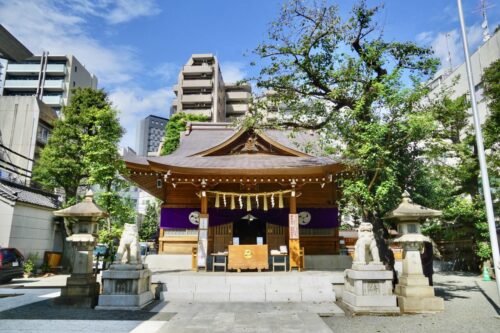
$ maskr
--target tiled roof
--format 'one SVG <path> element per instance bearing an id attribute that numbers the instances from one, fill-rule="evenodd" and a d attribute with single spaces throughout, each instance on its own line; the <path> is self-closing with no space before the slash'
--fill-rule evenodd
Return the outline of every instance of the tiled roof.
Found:
<path id="1" fill-rule="evenodd" d="M 31 188 L 26 186 L 15 183 L 2 179 L 0 179 L 0 196 L 7 198 L 9 200 L 13 201 L 26 203 L 43 207 L 55 209 L 58 208 L 58 203 L 57 196 L 53 194 L 36 189 Z"/>
<path id="2" fill-rule="evenodd" d="M 213 129 L 206 125 L 205 128 L 192 130 L 189 135 L 181 134 L 180 143 L 178 149 L 168 156 L 152 157 L 125 156 L 125 162 L 147 166 L 151 163 L 185 168 L 204 169 L 239 169 L 243 170 L 258 169 L 280 169 L 314 167 L 331 165 L 339 162 L 327 157 L 317 156 L 311 156 L 311 151 L 306 151 L 305 147 L 318 146 L 316 136 L 308 132 L 294 133 L 291 139 L 290 131 L 270 130 L 265 130 L 261 132 L 276 142 L 290 149 L 309 154 L 308 156 L 285 156 L 262 154 L 241 154 L 221 156 L 203 156 L 199 153 L 219 145 L 227 141 L 237 133 L 237 129 L 228 127 L 224 128 L 218 127 Z"/>

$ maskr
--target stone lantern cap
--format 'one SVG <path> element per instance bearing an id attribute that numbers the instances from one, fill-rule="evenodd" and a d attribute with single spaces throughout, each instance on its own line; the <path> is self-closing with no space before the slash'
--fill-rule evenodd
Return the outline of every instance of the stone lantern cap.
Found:
<path id="1" fill-rule="evenodd" d="M 109 215 L 95 203 L 94 204 L 93 197 L 93 193 L 90 189 L 86 194 L 85 198 L 81 202 L 69 207 L 54 212 L 55 216 L 70 217 L 105 217 Z"/>
<path id="2" fill-rule="evenodd" d="M 402 200 L 400 204 L 397 208 L 392 211 L 388 212 L 384 217 L 384 219 L 396 219 L 402 221 L 414 221 L 431 217 L 438 217 L 442 215 L 442 212 L 439 210 L 435 210 L 413 203 L 408 192 L 404 191 L 402 196 Z"/>

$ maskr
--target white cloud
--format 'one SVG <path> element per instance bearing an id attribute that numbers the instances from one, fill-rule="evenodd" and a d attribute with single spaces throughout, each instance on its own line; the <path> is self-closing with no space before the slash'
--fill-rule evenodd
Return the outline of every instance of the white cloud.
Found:
<path id="1" fill-rule="evenodd" d="M 92 0 L 67 0 L 66 6 L 72 10 L 83 14 L 101 17 L 111 24 L 115 24 L 127 22 L 142 16 L 150 16 L 158 14 L 160 10 L 157 6 L 154 0 L 143 0 L 139 1 L 135 0 L 102 0 L 98 1 Z"/>
<path id="2" fill-rule="evenodd" d="M 110 92 L 109 96 L 114 105 L 120 112 L 120 123 L 127 131 L 122 139 L 121 146 L 129 146 L 135 148 L 135 137 L 136 129 L 140 119 L 144 118 L 151 114 L 163 117 L 167 117 L 172 101 L 175 96 L 171 88 L 162 88 L 150 91 L 137 87 L 129 88 L 121 87 Z"/>
<path id="3" fill-rule="evenodd" d="M 244 64 L 240 62 L 223 62 L 220 64 L 223 78 L 225 83 L 235 83 L 245 78 L 247 73 L 246 73 Z"/>
<path id="4" fill-rule="evenodd" d="M 85 31 L 88 15 L 92 15 L 106 18 L 107 22 L 115 23 L 127 21 L 136 17 L 154 13 L 153 1 L 137 2 L 137 13 L 126 15 L 127 11 L 131 8 L 131 1 L 113 0 L 103 0 L 96 2 L 70 0 L 66 2 L 47 0 L 0 0 L 0 22 L 24 44 L 35 53 L 46 51 L 52 54 L 73 54 L 82 62 L 89 71 L 97 75 L 100 84 L 117 84 L 129 81 L 141 68 L 133 49 L 125 45 L 104 45 Z M 99 6 L 103 8 L 98 11 Z M 130 66 L 131 62 L 135 66 Z"/>
<path id="5" fill-rule="evenodd" d="M 461 32 L 457 29 L 446 32 L 441 32 L 435 33 L 431 31 L 427 31 L 420 33 L 416 36 L 416 41 L 429 46 L 434 50 L 435 56 L 440 59 L 442 67 L 447 68 L 450 66 L 450 59 L 453 68 L 460 65 L 464 60 Z M 467 34 L 470 52 L 472 53 L 480 45 L 482 38 L 482 30 L 479 24 L 467 28 Z"/>
<path id="6" fill-rule="evenodd" d="M 173 63 L 168 62 L 157 65 L 154 68 L 151 72 L 153 77 L 154 76 L 160 78 L 163 82 L 170 83 L 177 81 L 177 77 L 180 71 L 180 66 L 177 65 Z"/>

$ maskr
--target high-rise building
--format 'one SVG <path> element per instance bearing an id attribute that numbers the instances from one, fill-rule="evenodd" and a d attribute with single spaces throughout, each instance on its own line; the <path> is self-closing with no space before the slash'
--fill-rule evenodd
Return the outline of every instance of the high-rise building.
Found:
<path id="1" fill-rule="evenodd" d="M 222 122 L 227 121 L 245 114 L 249 109 L 249 104 L 251 96 L 251 86 L 246 84 L 224 83 L 218 60 L 213 54 L 193 54 L 188 61 L 179 74 L 178 78 L 178 82 L 174 87 L 174 93 L 177 95 L 172 104 L 172 113 L 180 112 L 202 114 L 210 117 L 212 122 Z"/>
<path id="2" fill-rule="evenodd" d="M 72 55 L 50 55 L 44 52 L 41 56 L 34 56 L 21 61 L 15 62 L 9 61 L 5 69 L 5 79 L 3 82 L 3 96 L 35 96 L 51 107 L 58 113 L 62 107 L 67 105 L 71 95 L 71 89 L 79 87 L 90 87 L 95 89 L 97 86 L 97 78 L 92 74 Z"/>
<path id="3" fill-rule="evenodd" d="M 140 156 L 156 156 L 161 143 L 164 137 L 166 124 L 167 126 L 168 119 L 166 118 L 150 115 L 140 121 L 137 131 L 137 154 Z"/>
<path id="4" fill-rule="evenodd" d="M 471 56 L 471 64 L 474 77 L 474 83 L 480 121 L 483 124 L 489 112 L 487 102 L 483 97 L 484 88 L 482 78 L 485 69 L 491 65 L 495 61 L 500 59 L 500 30 L 497 30 L 494 35 L 485 41 Z M 452 87 L 454 80 L 457 80 L 456 85 L 453 86 L 452 99 L 469 93 L 469 90 L 465 63 L 463 63 L 452 70 L 443 68 L 435 76 L 428 84 L 431 91 L 429 95 L 430 99 L 444 87 Z"/>

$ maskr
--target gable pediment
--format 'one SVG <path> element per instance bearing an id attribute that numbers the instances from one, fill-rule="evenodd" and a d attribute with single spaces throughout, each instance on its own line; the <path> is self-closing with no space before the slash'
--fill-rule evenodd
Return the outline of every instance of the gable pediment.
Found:
<path id="1" fill-rule="evenodd" d="M 309 155 L 287 146 L 282 145 L 269 137 L 264 132 L 252 129 L 242 129 L 227 140 L 216 146 L 193 155 L 191 156 L 200 156 L 204 157 L 211 156 L 246 155 L 254 155 L 258 154 L 263 155 L 286 156 L 299 157 L 308 157 Z"/>

